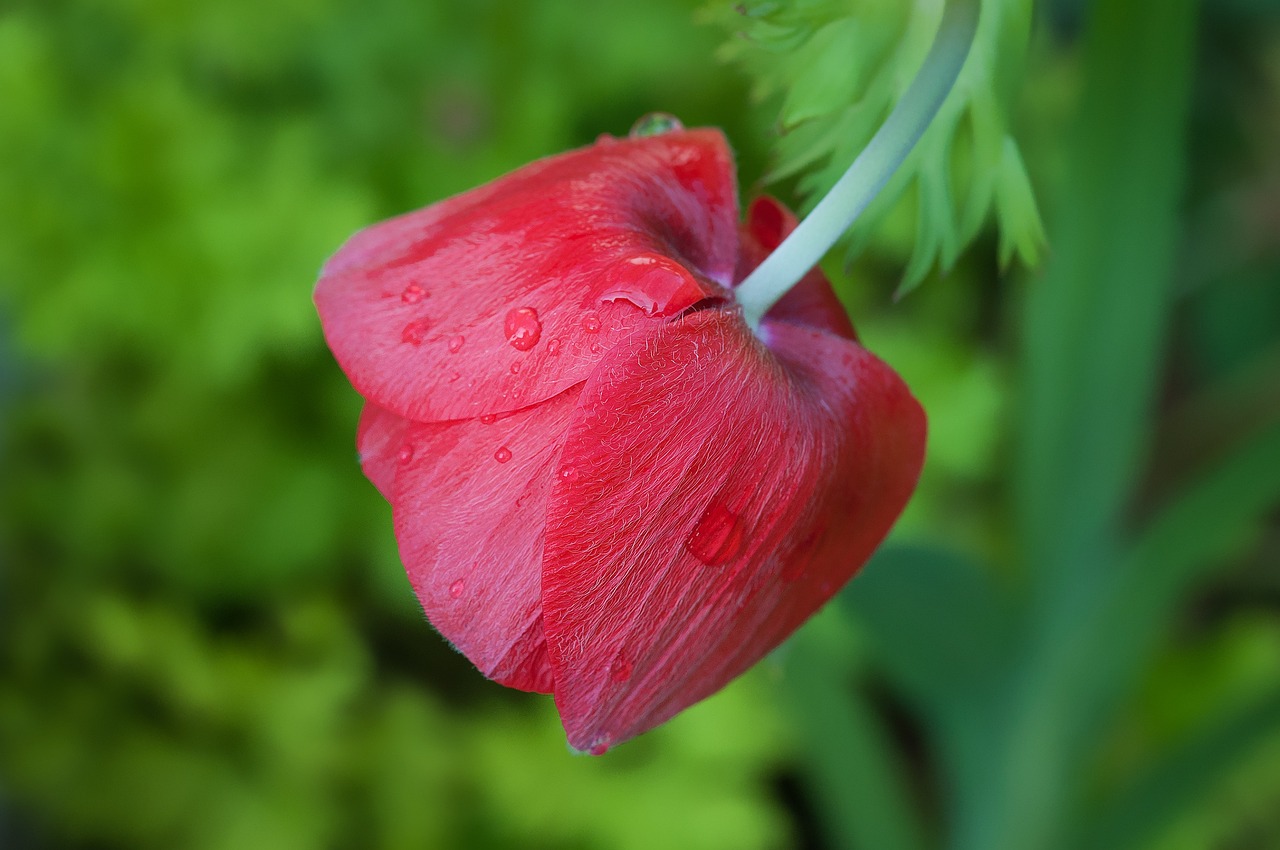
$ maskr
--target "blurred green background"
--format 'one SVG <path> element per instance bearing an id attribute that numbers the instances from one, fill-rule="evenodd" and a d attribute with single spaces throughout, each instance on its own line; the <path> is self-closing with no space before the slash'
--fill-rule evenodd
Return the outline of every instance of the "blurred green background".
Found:
<path id="1" fill-rule="evenodd" d="M 396 558 L 389 508 L 358 471 L 352 439 L 360 402 L 326 351 L 309 296 L 320 262 L 359 226 L 436 200 L 660 110 L 727 130 L 748 191 L 768 166 L 776 104 L 751 104 L 748 80 L 712 56 L 727 34 L 699 21 L 691 2 L 445 2 L 321 0 L 9 0 L 0 3 L 0 847 L 9 848 L 992 848 L 1280 848 L 1280 8 L 1262 1 L 1042 3 L 1014 124 L 1049 227 L 1045 267 L 1001 274 L 989 230 L 952 272 L 893 302 L 912 240 L 912 218 L 892 216 L 853 270 L 830 269 L 868 345 L 904 373 L 931 416 L 931 449 L 920 490 L 889 546 L 811 627 L 724 692 L 602 759 L 570 754 L 549 699 L 509 692 L 482 679 L 425 624 Z"/>

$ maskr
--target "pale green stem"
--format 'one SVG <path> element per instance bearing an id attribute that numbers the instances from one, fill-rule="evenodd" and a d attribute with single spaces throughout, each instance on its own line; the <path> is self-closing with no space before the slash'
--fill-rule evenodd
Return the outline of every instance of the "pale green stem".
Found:
<path id="1" fill-rule="evenodd" d="M 756 331 L 761 319 L 823 256 L 882 189 L 923 134 L 945 100 L 963 66 L 976 30 L 980 0 L 953 0 L 947 4 L 935 40 L 919 71 L 884 123 L 829 193 L 783 242 L 736 288 L 735 295 L 751 328 Z"/>

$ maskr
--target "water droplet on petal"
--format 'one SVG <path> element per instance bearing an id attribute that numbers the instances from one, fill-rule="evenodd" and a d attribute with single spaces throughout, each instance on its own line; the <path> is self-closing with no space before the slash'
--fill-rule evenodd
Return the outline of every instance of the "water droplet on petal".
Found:
<path id="1" fill-rule="evenodd" d="M 627 656 L 620 650 L 613 660 L 610 669 L 610 677 L 613 682 L 618 683 L 622 683 L 627 681 L 631 678 L 633 670 L 633 664 Z"/>
<path id="2" fill-rule="evenodd" d="M 697 559 L 709 566 L 715 566 L 723 563 L 739 553 L 743 543 L 743 531 L 737 515 L 720 502 L 713 502 L 704 512 L 686 541 L 685 546 Z"/>
<path id="3" fill-rule="evenodd" d="M 460 373 L 454 371 L 447 380 L 449 383 L 453 383 L 459 380 L 461 377 Z"/>
<path id="4" fill-rule="evenodd" d="M 410 444 L 404 444 L 399 450 L 397 456 L 398 462 L 403 465 L 411 462 L 415 453 L 414 447 Z"/>
<path id="5" fill-rule="evenodd" d="M 536 310 L 530 307 L 522 307 L 508 311 L 504 323 L 504 331 L 509 344 L 514 348 L 520 351 L 527 351 L 533 348 L 541 338 L 542 324 L 538 317 Z"/>
<path id="6" fill-rule="evenodd" d="M 408 323 L 403 327 L 401 338 L 402 342 L 416 346 L 420 345 L 423 341 L 430 326 L 430 321 L 425 318 L 421 318 Z"/>
<path id="7" fill-rule="evenodd" d="M 429 294 L 417 284 L 410 284 L 401 292 L 401 298 L 404 303 L 409 304 L 416 304 Z"/>
<path id="8" fill-rule="evenodd" d="M 606 734 L 596 741 L 589 749 L 589 753 L 594 756 L 601 756 L 605 754 L 613 743 L 613 737 Z"/>
<path id="9" fill-rule="evenodd" d="M 455 335 L 448 341 L 448 349 L 450 353 L 457 353 L 463 346 L 465 342 L 465 337 L 461 335 Z"/>
<path id="10" fill-rule="evenodd" d="M 594 311 L 587 311 L 582 315 L 581 324 L 583 330 L 589 333 L 597 333 L 601 327 L 601 320 L 599 314 Z"/>
<path id="11" fill-rule="evenodd" d="M 553 356 L 557 356 L 561 350 L 561 341 L 557 338 L 553 338 L 548 341 L 547 350 L 548 355 Z"/>
<path id="12" fill-rule="evenodd" d="M 613 136 L 607 133 L 602 133 L 595 139 L 595 144 L 602 146 L 607 146 L 616 143 L 617 139 Z"/>
<path id="13" fill-rule="evenodd" d="M 559 473 L 560 479 L 568 483 L 574 482 L 578 479 L 579 474 L 576 468 L 570 465 L 562 468 Z"/>
<path id="14" fill-rule="evenodd" d="M 481 423 L 486 425 L 493 424 L 497 418 L 496 414 L 485 414 L 480 417 L 479 420 Z"/>
<path id="15" fill-rule="evenodd" d="M 593 354 L 599 354 L 603 351 L 602 346 L 598 343 L 593 342 L 590 346 L 590 352 Z"/>
<path id="16" fill-rule="evenodd" d="M 510 369 L 511 374 L 518 375 L 521 371 L 521 365 L 518 361 L 511 364 Z"/>
<path id="17" fill-rule="evenodd" d="M 512 453 L 507 447 L 503 446 L 498 449 L 494 454 L 494 459 L 499 463 L 507 463 L 512 457 Z"/>
<path id="18" fill-rule="evenodd" d="M 630 138 L 638 138 L 657 135 L 665 133 L 684 129 L 682 122 L 670 113 L 654 112 L 643 116 L 635 122 L 629 133 Z"/>
<path id="19" fill-rule="evenodd" d="M 460 598 L 466 585 L 462 579 L 458 579 L 451 584 L 449 590 L 450 596 L 455 599 Z"/>

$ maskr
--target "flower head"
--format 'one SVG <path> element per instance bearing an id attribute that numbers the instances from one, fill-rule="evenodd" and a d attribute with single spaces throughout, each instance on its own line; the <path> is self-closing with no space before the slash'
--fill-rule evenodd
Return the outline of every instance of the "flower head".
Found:
<path id="1" fill-rule="evenodd" d="M 852 576 L 888 531 L 914 488 L 923 456 L 924 414 L 896 373 L 861 346 L 822 272 L 813 271 L 769 312 L 753 335 L 734 300 L 733 287 L 796 226 L 793 216 L 772 198 L 757 199 L 740 227 L 732 155 L 718 130 L 675 130 L 658 135 L 613 140 L 539 161 L 477 189 L 367 229 L 353 237 L 327 264 L 314 294 L 329 345 L 366 404 L 357 435 L 363 469 L 393 507 L 396 537 L 414 590 L 432 624 L 489 678 L 512 687 L 554 694 L 571 745 L 595 753 L 643 732 L 724 686 L 787 637 Z"/>

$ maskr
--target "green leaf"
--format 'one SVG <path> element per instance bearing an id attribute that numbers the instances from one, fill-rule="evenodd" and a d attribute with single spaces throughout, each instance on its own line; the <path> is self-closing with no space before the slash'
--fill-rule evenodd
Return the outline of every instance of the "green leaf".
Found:
<path id="1" fill-rule="evenodd" d="M 859 667 L 849 651 L 849 641 L 829 615 L 803 629 L 786 647 L 785 671 L 788 700 L 799 719 L 798 728 L 805 729 L 809 788 L 820 806 L 824 826 L 832 847 L 865 847 L 880 850 L 924 850 L 926 845 L 919 811 L 908 790 L 905 767 L 888 734 L 856 677 Z"/>
<path id="2" fill-rule="evenodd" d="M 1081 830 L 1082 834 L 1071 846 L 1105 850 L 1135 850 L 1147 846 L 1180 817 L 1202 803 L 1230 773 L 1256 753 L 1259 746 L 1280 733 L 1280 689 L 1273 689 L 1269 694 L 1224 716 L 1216 713 L 1203 730 L 1190 741 L 1151 766 L 1122 793 L 1095 821 Z"/>
<path id="3" fill-rule="evenodd" d="M 1005 653 L 1010 622 L 1005 598 L 980 567 L 953 553 L 921 547 L 891 546 L 881 549 L 839 598 L 842 606 L 864 632 L 873 656 L 900 689 L 915 699 L 921 708 L 935 715 L 942 713 L 975 692 L 975 685 L 987 678 Z"/>
<path id="4" fill-rule="evenodd" d="M 1091 605 L 1086 589 L 1109 570 L 1122 519 L 1146 454 L 1155 390 L 1169 324 L 1175 257 L 1180 237 L 1178 214 L 1184 177 L 1194 17 L 1192 0 L 1151 3 L 1095 3 L 1085 52 L 1086 78 L 1074 124 L 1054 232 L 1054 256 L 1043 279 L 1029 288 L 1025 318 L 1022 431 L 1013 484 L 1025 560 L 1033 567 L 1043 606 L 1061 610 L 1064 629 L 1082 615 L 1063 606 L 1065 598 Z M 1124 238 L 1117 238 L 1116 222 L 1124 223 Z"/>

